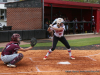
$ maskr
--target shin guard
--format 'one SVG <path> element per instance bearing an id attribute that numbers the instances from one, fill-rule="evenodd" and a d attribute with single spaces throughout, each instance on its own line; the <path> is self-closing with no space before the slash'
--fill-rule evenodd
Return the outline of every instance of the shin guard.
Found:
<path id="1" fill-rule="evenodd" d="M 15 64 L 20 61 L 23 57 L 23 54 L 21 53 L 19 53 L 19 55 L 13 59 L 10 63 L 11 64 Z"/>

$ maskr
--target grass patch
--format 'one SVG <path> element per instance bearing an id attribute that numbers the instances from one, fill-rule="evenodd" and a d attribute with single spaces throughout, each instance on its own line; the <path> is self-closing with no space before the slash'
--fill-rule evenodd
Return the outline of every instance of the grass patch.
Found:
<path id="1" fill-rule="evenodd" d="M 91 45 L 98 44 L 100 44 L 100 37 L 96 37 L 92 38 L 86 38 L 82 39 L 68 40 L 68 41 L 70 45 L 71 46 L 78 47 Z M 37 47 L 45 47 L 52 46 L 52 42 L 47 42 L 49 43 L 38 43 L 34 46 Z M 57 46 L 60 47 L 64 47 L 64 45 L 59 41 L 58 40 Z M 20 45 L 20 47 L 29 47 L 30 45 L 31 44 L 27 44 L 23 45 Z M 4 48 L 5 47 L 0 47 L 0 48 Z"/>
<path id="2" fill-rule="evenodd" d="M 4 48 L 5 47 L 0 47 L 0 48 Z"/>
<path id="3" fill-rule="evenodd" d="M 86 46 L 96 44 L 100 44 L 100 37 L 95 37 L 93 38 L 86 38 L 82 39 L 68 40 L 68 41 L 70 45 L 71 46 L 78 47 L 82 46 Z M 43 47 L 52 46 L 52 42 L 47 42 L 49 43 L 37 43 L 35 47 Z M 58 40 L 57 46 L 62 47 L 64 47 L 64 45 L 59 41 Z M 29 47 L 30 45 L 31 44 L 28 44 L 24 45 L 19 45 L 22 47 Z"/>
<path id="4" fill-rule="evenodd" d="M 72 40 L 68 40 L 69 44 L 72 46 L 80 47 L 81 46 L 85 46 L 97 44 L 100 44 L 100 37 L 96 37 L 94 38 L 88 38 L 80 39 Z"/>
<path id="5" fill-rule="evenodd" d="M 47 42 L 49 43 L 38 43 L 34 46 L 37 47 L 45 47 L 52 46 L 52 42 Z M 60 47 L 65 46 L 59 41 L 58 41 L 57 46 L 62 46 Z M 29 47 L 30 45 L 31 44 L 28 44 L 24 45 L 20 45 L 20 47 Z"/>

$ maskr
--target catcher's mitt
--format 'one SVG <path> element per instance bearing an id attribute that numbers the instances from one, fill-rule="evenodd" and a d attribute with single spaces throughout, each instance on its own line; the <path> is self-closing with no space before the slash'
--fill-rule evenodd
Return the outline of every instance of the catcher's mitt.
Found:
<path id="1" fill-rule="evenodd" d="M 36 45 L 37 41 L 37 39 L 33 37 L 32 39 L 31 37 L 30 43 L 32 47 Z"/>

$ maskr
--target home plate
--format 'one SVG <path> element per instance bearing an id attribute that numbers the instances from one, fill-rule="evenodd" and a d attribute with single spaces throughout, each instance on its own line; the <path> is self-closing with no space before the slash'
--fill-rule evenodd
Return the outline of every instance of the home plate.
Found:
<path id="1" fill-rule="evenodd" d="M 65 62 L 58 62 L 58 64 L 71 64 L 71 63 L 67 61 Z"/>

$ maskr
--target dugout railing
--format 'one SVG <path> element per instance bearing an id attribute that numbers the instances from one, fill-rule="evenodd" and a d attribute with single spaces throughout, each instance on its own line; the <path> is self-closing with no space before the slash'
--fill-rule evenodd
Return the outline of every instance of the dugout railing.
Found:
<path id="1" fill-rule="evenodd" d="M 91 26 L 92 22 L 90 21 L 83 21 L 73 22 L 74 21 L 70 22 L 66 22 L 63 24 L 67 25 L 69 23 L 69 30 L 72 30 L 74 35 L 75 33 L 75 25 L 77 22 L 78 26 L 81 26 L 81 24 L 83 28 L 82 33 L 84 33 L 84 24 L 85 24 L 89 25 L 90 23 L 90 30 L 88 31 L 92 32 L 92 24 Z M 80 29 L 80 28 L 79 27 L 79 29 Z"/>

